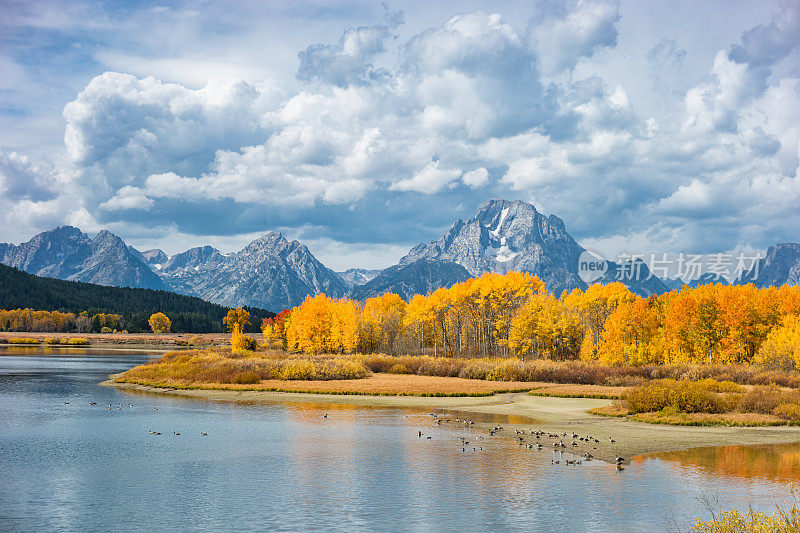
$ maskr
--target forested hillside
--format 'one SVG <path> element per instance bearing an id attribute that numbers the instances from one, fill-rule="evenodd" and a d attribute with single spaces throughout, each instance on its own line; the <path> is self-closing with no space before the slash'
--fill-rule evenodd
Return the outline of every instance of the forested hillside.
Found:
<path id="1" fill-rule="evenodd" d="M 150 330 L 147 321 L 151 313 L 162 312 L 168 315 L 172 322 L 172 330 L 176 332 L 223 332 L 222 318 L 227 314 L 227 308 L 201 299 L 158 290 L 112 287 L 35 276 L 0 264 L 0 309 L 12 309 L 23 308 L 80 313 L 85 311 L 92 315 L 98 313 L 115 313 L 123 315 L 127 330 L 131 332 Z M 256 308 L 247 308 L 253 318 L 252 331 L 258 331 L 257 327 L 264 318 L 275 316 L 271 312 Z"/>

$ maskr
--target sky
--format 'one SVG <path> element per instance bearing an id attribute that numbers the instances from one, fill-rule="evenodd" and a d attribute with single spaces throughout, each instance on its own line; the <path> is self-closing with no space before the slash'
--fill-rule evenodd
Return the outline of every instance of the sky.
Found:
<path id="1" fill-rule="evenodd" d="M 413 245 L 438 238 L 457 218 L 469 218 L 490 198 L 530 201 L 541 213 L 558 215 L 579 243 L 610 258 L 621 253 L 710 253 L 761 250 L 779 242 L 800 242 L 800 0 L 724 1 L 416 1 L 392 2 L 307 0 L 227 3 L 200 0 L 168 2 L 3 0 L 0 4 L 0 242 L 22 242 L 57 225 L 72 224 L 91 234 L 105 227 L 140 249 L 159 247 L 171 254 L 208 243 L 230 253 L 272 229 L 302 241 L 329 268 L 383 268 L 396 262 Z"/>

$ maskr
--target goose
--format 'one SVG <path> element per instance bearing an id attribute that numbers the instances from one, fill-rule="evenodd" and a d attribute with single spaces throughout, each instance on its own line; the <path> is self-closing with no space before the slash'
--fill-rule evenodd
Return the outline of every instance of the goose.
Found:
<path id="1" fill-rule="evenodd" d="M 66 402 L 65 400 L 64 404 L 69 405 L 69 402 Z"/>
<path id="2" fill-rule="evenodd" d="M 327 419 L 328 418 L 328 414 L 327 413 L 323 415 L 324 416 L 322 417 Z"/>
<path id="3" fill-rule="evenodd" d="M 91 407 L 92 406 L 97 405 L 97 402 L 90 402 Z"/>
<path id="4" fill-rule="evenodd" d="M 155 432 L 154 435 L 161 435 L 161 433 L 159 432 Z"/>
<path id="5" fill-rule="evenodd" d="M 621 463 L 622 463 L 626 460 L 625 459 L 619 456 L 616 456 L 616 459 L 615 459 L 618 464 Z"/>
<path id="6" fill-rule="evenodd" d="M 201 432 L 201 436 L 207 436 L 207 433 Z"/>
<path id="7" fill-rule="evenodd" d="M 153 410 L 158 411 L 158 408 L 156 407 L 153 408 L 155 409 Z"/>
<path id="8" fill-rule="evenodd" d="M 181 434 L 177 432 L 173 432 L 174 437 L 175 436 L 179 436 Z"/>
<path id="9" fill-rule="evenodd" d="M 429 439 L 432 439 L 432 436 L 428 436 L 425 438 Z"/>
<path id="10" fill-rule="evenodd" d="M 418 438 L 421 438 L 423 435 L 424 434 L 420 431 L 418 431 Z"/>
<path id="11" fill-rule="evenodd" d="M 611 443 L 615 443 L 615 440 L 613 438 L 609 437 L 610 444 Z"/>

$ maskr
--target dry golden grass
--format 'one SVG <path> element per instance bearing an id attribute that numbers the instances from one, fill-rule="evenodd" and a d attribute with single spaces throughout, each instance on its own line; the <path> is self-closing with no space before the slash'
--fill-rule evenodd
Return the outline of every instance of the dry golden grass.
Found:
<path id="1" fill-rule="evenodd" d="M 528 382 L 495 382 L 449 377 L 422 376 L 405 374 L 374 374 L 364 379 L 287 381 L 283 380 L 262 380 L 254 384 L 241 385 L 232 383 L 209 383 L 195 384 L 178 381 L 154 383 L 142 382 L 127 377 L 123 374 L 114 381 L 161 387 L 180 388 L 193 388 L 235 390 L 254 390 L 335 394 L 376 395 L 450 396 L 478 396 L 489 395 L 499 392 L 529 390 L 541 384 Z"/>
<path id="2" fill-rule="evenodd" d="M 587 410 L 588 413 L 600 416 L 615 417 L 623 417 L 629 415 L 627 408 L 621 405 L 615 404 L 610 405 L 597 407 Z"/>
<path id="3" fill-rule="evenodd" d="M 564 384 L 545 384 L 535 389 L 530 392 L 531 395 L 576 398 L 592 398 L 613 399 L 620 398 L 630 387 L 617 387 L 598 385 Z"/>
<path id="4" fill-rule="evenodd" d="M 767 426 L 786 425 L 787 421 L 771 414 L 749 413 L 675 413 L 652 412 L 648 413 L 639 413 L 629 417 L 634 420 L 648 423 L 674 425 L 699 426 Z"/>

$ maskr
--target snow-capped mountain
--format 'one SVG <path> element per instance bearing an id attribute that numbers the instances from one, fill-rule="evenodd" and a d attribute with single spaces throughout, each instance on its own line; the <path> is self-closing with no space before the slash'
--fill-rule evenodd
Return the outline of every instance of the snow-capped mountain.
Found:
<path id="1" fill-rule="evenodd" d="M 401 266 L 423 259 L 451 262 L 461 265 L 474 277 L 487 272 L 525 271 L 537 276 L 544 281 L 547 288 L 556 294 L 577 288 L 585 289 L 587 285 L 578 274 L 578 262 L 584 248 L 578 244 L 566 230 L 564 222 L 555 215 L 546 216 L 538 212 L 534 206 L 521 201 L 492 200 L 482 205 L 474 217 L 466 221 L 458 219 L 439 240 L 419 244 L 400 260 Z M 666 287 L 645 268 L 639 270 L 635 279 L 621 279 L 633 291 L 645 295 L 667 291 Z M 605 281 L 614 281 L 613 273 L 621 267 L 610 261 Z"/>
<path id="2" fill-rule="evenodd" d="M 158 249 L 139 252 L 108 231 L 101 231 L 93 240 L 77 228 L 66 226 L 38 234 L 22 245 L 0 244 L 0 262 L 36 275 L 108 285 L 162 289 L 199 297 L 227 306 L 247 305 L 277 311 L 299 305 L 306 296 L 323 292 L 332 297 L 350 296 L 359 300 L 390 292 L 409 298 L 418 293 L 425 294 L 487 272 L 526 271 L 540 277 L 550 291 L 559 294 L 564 290 L 588 287 L 579 275 L 578 262 L 584 250 L 567 232 L 563 221 L 554 215 L 544 216 L 529 204 L 519 201 L 491 200 L 483 205 L 472 219 L 455 222 L 441 238 L 415 246 L 398 264 L 381 271 L 354 268 L 338 274 L 327 268 L 300 242 L 287 240 L 279 233 L 271 232 L 254 241 L 239 252 L 225 254 L 210 246 L 197 247 L 171 256 Z M 735 283 L 753 283 L 759 286 L 800 285 L 800 244 L 784 243 L 769 248 L 766 256 L 751 271 L 743 273 Z M 607 260 L 605 273 L 599 282 L 622 281 L 633 291 L 644 296 L 666 292 L 669 288 L 641 262 L 618 264 Z M 688 284 L 693 285 L 725 281 L 705 276 Z M 666 280 L 671 289 L 683 286 L 683 280 Z"/>
<path id="3" fill-rule="evenodd" d="M 0 263 L 40 276 L 105 285 L 158 289 L 168 289 L 166 285 L 147 265 L 139 252 L 127 246 L 120 238 L 103 229 L 93 240 L 80 230 L 71 226 L 63 226 L 37 235 L 29 241 L 18 246 L 11 244 L 0 244 Z"/>

